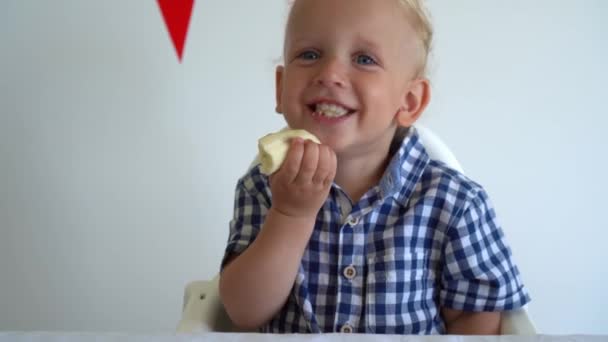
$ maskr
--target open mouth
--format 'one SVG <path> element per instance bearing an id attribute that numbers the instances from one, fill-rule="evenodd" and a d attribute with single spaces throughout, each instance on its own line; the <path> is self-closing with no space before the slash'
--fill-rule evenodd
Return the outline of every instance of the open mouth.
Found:
<path id="1" fill-rule="evenodd" d="M 324 102 L 319 102 L 308 105 L 309 109 L 313 112 L 313 115 L 319 116 L 330 119 L 337 119 L 345 117 L 354 113 L 356 111 L 339 104 L 335 103 L 328 102 L 322 101 Z"/>

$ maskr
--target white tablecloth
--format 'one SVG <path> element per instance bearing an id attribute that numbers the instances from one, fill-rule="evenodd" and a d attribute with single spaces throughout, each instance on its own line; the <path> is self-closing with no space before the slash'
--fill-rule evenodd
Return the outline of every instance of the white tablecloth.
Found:
<path id="1" fill-rule="evenodd" d="M 276 341 L 299 342 L 422 342 L 541 342 L 549 341 L 562 342 L 608 342 L 608 336 L 571 335 L 567 336 L 538 335 L 534 336 L 485 336 L 480 337 L 468 336 L 415 336 L 336 334 L 310 335 L 275 335 L 263 334 L 207 333 L 192 335 L 158 334 L 137 334 L 103 333 L 31 332 L 0 332 L 0 342 L 69 341 L 101 341 L 124 342 L 162 342 L 177 341 L 181 342 L 200 341 L 241 342 L 261 342 Z"/>

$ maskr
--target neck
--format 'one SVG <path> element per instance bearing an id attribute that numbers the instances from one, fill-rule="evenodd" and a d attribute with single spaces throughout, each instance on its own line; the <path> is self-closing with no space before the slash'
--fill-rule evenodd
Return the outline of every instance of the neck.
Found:
<path id="1" fill-rule="evenodd" d="M 378 184 L 384 173 L 391 159 L 390 150 L 391 143 L 393 139 L 393 135 L 387 135 L 389 139 L 383 139 L 375 146 L 371 146 L 361 153 L 354 155 L 345 153 L 338 155 L 337 171 L 335 181 L 346 193 L 354 203 L 357 203 L 365 193 Z"/>

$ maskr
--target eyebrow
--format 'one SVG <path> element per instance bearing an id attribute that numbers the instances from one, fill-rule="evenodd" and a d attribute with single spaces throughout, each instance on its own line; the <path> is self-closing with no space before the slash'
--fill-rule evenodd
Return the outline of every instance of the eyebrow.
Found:
<path id="1" fill-rule="evenodd" d="M 365 48 L 377 52 L 382 52 L 383 50 L 379 44 L 370 39 L 368 39 L 360 35 L 356 35 L 356 42 Z"/>
<path id="2" fill-rule="evenodd" d="M 309 45 L 313 43 L 314 39 L 311 39 L 307 37 L 298 36 L 300 37 L 293 37 L 293 38 L 288 41 L 290 41 L 292 45 Z"/>
<path id="3" fill-rule="evenodd" d="M 358 34 L 355 38 L 356 42 L 366 48 L 368 48 L 374 50 L 381 50 L 380 45 L 379 45 L 372 40 L 364 37 Z M 311 42 L 315 41 L 308 38 L 298 37 L 296 37 L 290 40 L 291 44 L 292 45 L 307 45 L 314 44 Z"/>

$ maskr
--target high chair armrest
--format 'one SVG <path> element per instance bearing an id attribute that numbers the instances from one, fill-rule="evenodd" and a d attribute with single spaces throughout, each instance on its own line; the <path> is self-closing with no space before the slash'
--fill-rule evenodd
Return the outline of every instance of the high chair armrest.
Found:
<path id="1" fill-rule="evenodd" d="M 188 284 L 185 290 L 184 296 L 182 317 L 177 327 L 177 333 L 190 333 L 218 331 L 233 331 L 232 324 L 225 311 L 221 302 L 219 294 L 219 274 L 210 281 L 195 281 Z"/>
<path id="2" fill-rule="evenodd" d="M 503 312 L 502 317 L 500 331 L 500 335 L 534 335 L 538 333 L 533 323 L 527 313 L 526 308 L 521 308 L 516 310 Z"/>

